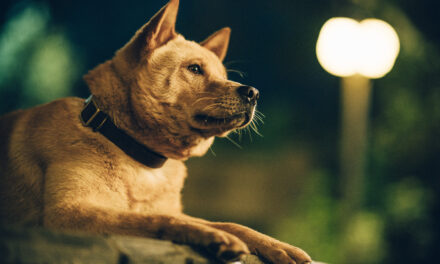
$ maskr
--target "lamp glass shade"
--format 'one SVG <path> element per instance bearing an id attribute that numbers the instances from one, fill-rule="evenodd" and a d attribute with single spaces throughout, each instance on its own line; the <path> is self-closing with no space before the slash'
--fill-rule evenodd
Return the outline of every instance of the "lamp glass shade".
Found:
<path id="1" fill-rule="evenodd" d="M 318 60 L 322 67 L 331 74 L 342 77 L 346 77 L 356 74 L 360 74 L 369 78 L 378 78 L 382 77 L 392 69 L 400 49 L 399 39 L 397 34 L 393 28 L 387 23 L 381 20 L 375 19 L 366 19 L 360 22 L 350 18 L 339 17 L 330 19 L 323 25 L 318 38 L 316 49 Z"/>

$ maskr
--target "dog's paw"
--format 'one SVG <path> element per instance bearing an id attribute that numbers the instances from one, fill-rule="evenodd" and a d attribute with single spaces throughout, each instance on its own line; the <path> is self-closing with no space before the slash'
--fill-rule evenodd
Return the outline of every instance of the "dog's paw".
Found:
<path id="1" fill-rule="evenodd" d="M 274 240 L 267 243 L 263 243 L 254 248 L 253 250 L 256 254 L 269 262 L 276 264 L 308 264 L 313 263 L 309 255 L 301 249 L 279 241 Z"/>
<path id="2" fill-rule="evenodd" d="M 204 228 L 202 229 L 196 230 L 187 235 L 188 240 L 186 241 L 197 246 L 204 248 L 221 260 L 226 261 L 230 261 L 239 259 L 241 255 L 246 254 L 251 254 L 246 244 L 237 237 L 229 233 L 220 230 L 208 228 Z"/>
<path id="3" fill-rule="evenodd" d="M 220 259 L 224 261 L 230 261 L 239 259 L 240 256 L 244 254 L 251 254 L 246 244 L 240 240 L 240 239 L 233 235 L 222 231 L 214 231 L 206 234 L 203 243 L 206 248 Z"/>

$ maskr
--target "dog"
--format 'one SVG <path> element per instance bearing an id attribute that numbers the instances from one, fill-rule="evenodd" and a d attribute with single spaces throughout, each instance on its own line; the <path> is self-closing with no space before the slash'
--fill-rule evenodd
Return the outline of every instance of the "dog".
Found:
<path id="1" fill-rule="evenodd" d="M 219 30 L 200 43 L 189 41 L 175 31 L 179 0 L 171 0 L 142 27 L 141 27 L 127 44 L 115 53 L 114 57 L 88 72 L 84 77 L 92 95 L 85 101 L 79 98 L 65 98 L 26 110 L 19 110 L 0 117 L 0 218 L 2 224 L 19 224 L 65 230 L 79 230 L 99 234 L 117 234 L 157 238 L 206 248 L 223 261 L 236 259 L 244 254 L 253 253 L 272 263 L 311 263 L 310 257 L 302 250 L 241 225 L 223 222 L 213 222 L 188 216 L 182 212 L 181 193 L 186 173 L 183 161 L 190 157 L 203 155 L 212 144 L 216 136 L 225 136 L 231 131 L 245 127 L 252 120 L 259 95 L 258 89 L 229 80 L 222 62 L 227 52 L 230 35 L 228 27 Z"/>

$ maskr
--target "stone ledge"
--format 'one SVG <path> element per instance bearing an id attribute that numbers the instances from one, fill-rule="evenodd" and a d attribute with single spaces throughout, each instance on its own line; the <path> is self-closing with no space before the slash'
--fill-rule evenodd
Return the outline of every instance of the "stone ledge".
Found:
<path id="1" fill-rule="evenodd" d="M 61 232 L 40 228 L 6 227 L 0 225 L 0 263 L 31 263 L 35 264 L 50 263 L 58 263 L 129 264 L 219 264 L 220 262 L 202 250 L 195 249 L 187 245 L 176 244 L 168 241 L 146 238 L 113 235 L 107 236 L 98 236 L 82 233 L 75 233 Z M 253 255 L 244 255 L 241 260 L 230 264 L 264 264 L 259 258 Z M 311 264 L 323 264 L 325 263 L 314 262 Z"/>
<path id="2" fill-rule="evenodd" d="M 169 241 L 165 241 L 153 239 L 122 236 L 95 236 L 87 234 L 56 232 L 41 228 L 0 227 L 0 263 L 92 263 L 139 264 L 143 263 L 154 264 L 218 264 L 219 262 L 207 254 L 199 250 L 194 249 L 189 246 L 176 244 Z M 239 263 L 248 264 L 264 264 L 255 256 L 249 255 L 244 257 Z"/>

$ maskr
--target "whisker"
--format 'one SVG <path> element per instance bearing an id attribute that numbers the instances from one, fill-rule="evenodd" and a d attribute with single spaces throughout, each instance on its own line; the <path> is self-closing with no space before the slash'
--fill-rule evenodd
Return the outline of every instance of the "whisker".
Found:
<path id="1" fill-rule="evenodd" d="M 264 118 L 266 117 L 262 112 L 256 109 L 255 112 L 255 113 Z"/>
<path id="2" fill-rule="evenodd" d="M 256 125 L 259 125 L 259 121 L 262 124 L 264 124 L 264 120 L 263 120 L 265 117 L 263 113 L 257 110 L 255 110 L 255 112 L 254 117 L 252 121 L 255 121 Z"/>
<path id="3" fill-rule="evenodd" d="M 242 147 L 236 142 L 230 138 L 228 137 L 230 136 L 225 136 L 225 138 L 229 140 L 231 143 L 240 149 L 242 149 Z"/>
<path id="4" fill-rule="evenodd" d="M 247 130 L 249 137 L 250 141 L 253 142 L 253 139 L 251 131 L 250 124 L 246 127 L 247 129 Z"/>
<path id="5" fill-rule="evenodd" d="M 228 69 L 225 71 L 230 72 L 237 73 L 241 78 L 245 78 L 246 75 L 247 74 L 239 70 L 232 69 Z"/>
<path id="6" fill-rule="evenodd" d="M 258 125 L 258 122 L 262 122 L 260 123 L 264 124 L 264 122 L 262 118 L 263 117 L 261 117 L 256 114 L 254 116 L 253 122 L 255 119 L 255 121 Z"/>
<path id="7" fill-rule="evenodd" d="M 258 128 L 254 122 L 252 121 L 250 124 L 250 126 L 255 133 L 261 137 L 263 137 L 263 136 L 258 130 Z"/>
<path id="8" fill-rule="evenodd" d="M 256 111 L 255 112 L 255 116 L 262 118 L 264 117 L 260 112 Z"/>
<path id="9" fill-rule="evenodd" d="M 264 121 L 256 119 L 255 122 L 255 123 L 257 126 L 265 124 L 264 123 Z"/>
<path id="10" fill-rule="evenodd" d="M 256 119 L 254 121 L 257 126 L 259 125 L 261 124 L 259 123 L 263 121 Z M 263 124 L 263 123 L 262 122 L 262 124 Z"/>
<path id="11" fill-rule="evenodd" d="M 242 131 L 243 130 L 240 129 L 236 130 L 238 135 L 238 140 L 241 141 L 242 141 Z"/>
<path id="12" fill-rule="evenodd" d="M 257 118 L 260 118 L 258 119 L 263 120 L 264 118 L 264 116 L 259 115 L 261 114 L 256 113 Z"/>
<path id="13" fill-rule="evenodd" d="M 213 156 L 216 157 L 216 154 L 212 148 L 212 146 L 210 146 L 209 149 Z"/>

